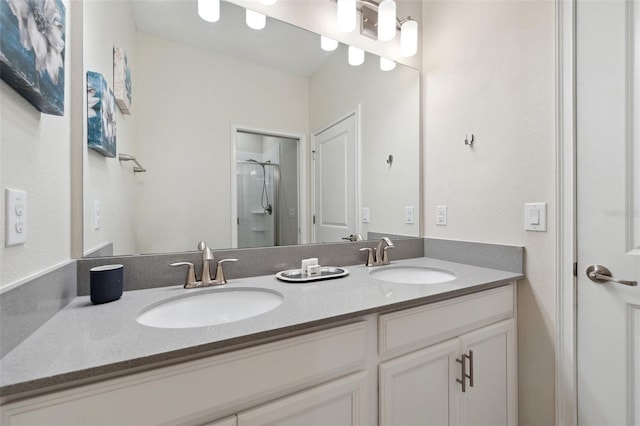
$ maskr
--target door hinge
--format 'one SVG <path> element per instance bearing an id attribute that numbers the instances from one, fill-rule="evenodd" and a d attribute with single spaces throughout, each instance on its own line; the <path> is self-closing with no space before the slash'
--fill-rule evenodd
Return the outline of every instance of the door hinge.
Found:
<path id="1" fill-rule="evenodd" d="M 316 216 L 315 213 L 312 217 L 312 220 L 314 226 L 316 223 Z"/>
<path id="2" fill-rule="evenodd" d="M 312 160 L 316 160 L 316 150 L 312 150 Z"/>
<path id="3" fill-rule="evenodd" d="M 574 262 L 573 267 L 573 275 L 574 277 L 578 277 L 578 263 L 576 262 Z"/>

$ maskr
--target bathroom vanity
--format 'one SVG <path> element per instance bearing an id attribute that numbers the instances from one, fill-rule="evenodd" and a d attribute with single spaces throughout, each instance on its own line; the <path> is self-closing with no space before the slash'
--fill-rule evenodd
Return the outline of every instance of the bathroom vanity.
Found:
<path id="1" fill-rule="evenodd" d="M 304 285 L 283 283 L 268 275 L 232 281 L 225 288 L 259 288 L 283 294 L 283 303 L 266 313 L 224 325 L 179 329 L 153 328 L 136 323 L 136 317 L 144 308 L 188 290 L 172 287 L 126 292 L 118 303 L 90 306 L 85 297 L 79 297 L 2 360 L 2 423 L 7 425 L 38 424 L 129 424 L 256 425 L 269 424 L 306 425 L 493 424 L 515 425 L 517 421 L 516 316 L 516 283 L 521 274 L 425 258 L 394 261 L 393 267 L 431 268 L 453 272 L 455 280 L 430 284 L 402 284 L 373 278 L 374 267 L 352 266 L 346 278 Z"/>

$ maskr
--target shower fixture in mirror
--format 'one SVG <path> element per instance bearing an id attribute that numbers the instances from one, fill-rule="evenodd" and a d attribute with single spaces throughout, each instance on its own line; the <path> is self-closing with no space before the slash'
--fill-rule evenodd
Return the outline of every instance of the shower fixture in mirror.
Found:
<path id="1" fill-rule="evenodd" d="M 113 46 L 126 50 L 135 94 L 131 116 L 116 112 L 118 151 L 137 157 L 145 166 L 147 173 L 133 173 L 130 167 L 85 149 L 83 155 L 84 251 L 86 256 L 193 251 L 197 242 L 204 239 L 212 248 L 313 243 L 312 226 L 317 188 L 314 170 L 315 136 L 350 111 L 359 111 L 356 129 L 355 210 L 367 208 L 370 213 L 368 224 L 358 218 L 355 232 L 366 237 L 369 232 L 419 236 L 419 223 L 405 224 L 405 207 L 412 206 L 419 218 L 419 72 L 402 64 L 388 72 L 380 71 L 379 57 L 366 52 L 364 63 L 357 67 L 348 65 L 346 44 L 329 52 L 321 49 L 319 35 L 271 18 L 263 31 L 252 30 L 244 24 L 244 8 L 222 1 L 219 22 L 207 23 L 197 15 L 197 0 L 109 0 L 83 3 L 84 69 L 101 72 L 109 82 L 113 82 Z M 258 133 L 263 140 L 249 148 L 235 145 L 235 130 L 244 130 L 247 137 Z M 278 145 L 278 158 L 272 156 L 274 135 L 288 140 Z M 239 191 L 251 192 L 250 201 L 240 206 Z M 284 157 L 297 161 L 285 165 Z M 393 163 L 385 162 L 392 153 Z"/>

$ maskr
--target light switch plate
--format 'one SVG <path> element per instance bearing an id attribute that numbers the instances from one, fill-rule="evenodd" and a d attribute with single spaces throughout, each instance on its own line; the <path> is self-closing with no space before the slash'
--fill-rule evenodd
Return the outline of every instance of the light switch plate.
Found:
<path id="1" fill-rule="evenodd" d="M 362 223 L 370 223 L 370 211 L 368 207 L 364 207 L 363 209 L 362 207 Z"/>
<path id="2" fill-rule="evenodd" d="M 24 191 L 6 188 L 5 193 L 5 246 L 11 246 L 23 244 L 27 241 L 27 193 Z"/>
<path id="3" fill-rule="evenodd" d="M 436 206 L 436 225 L 442 226 L 446 226 L 447 224 L 447 207 L 446 205 L 444 206 Z"/>
<path id="4" fill-rule="evenodd" d="M 547 228 L 546 223 L 546 203 L 525 203 L 524 222 L 524 227 L 526 231 L 546 232 Z"/>

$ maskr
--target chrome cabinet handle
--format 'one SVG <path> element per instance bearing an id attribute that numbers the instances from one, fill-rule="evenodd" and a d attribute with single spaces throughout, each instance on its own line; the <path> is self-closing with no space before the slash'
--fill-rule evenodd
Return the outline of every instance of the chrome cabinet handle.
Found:
<path id="1" fill-rule="evenodd" d="M 473 374 L 473 351 L 469 349 L 469 354 L 462 354 L 461 358 L 456 358 L 456 362 L 461 363 L 461 379 L 456 379 L 456 383 L 457 382 L 461 384 L 462 392 L 466 392 L 466 379 L 469 379 L 469 386 L 473 388 L 473 381 L 474 383 Z M 467 374 L 466 369 L 466 362 L 467 358 L 469 361 L 469 374 Z"/>
<path id="2" fill-rule="evenodd" d="M 586 273 L 587 277 L 593 281 L 598 283 L 611 282 L 629 286 L 636 286 L 638 285 L 637 281 L 632 281 L 613 278 L 611 272 L 605 267 L 601 265 L 592 265 L 587 268 Z"/>
<path id="3" fill-rule="evenodd" d="M 469 349 L 469 354 L 466 359 L 469 359 L 470 366 L 469 367 L 469 375 L 466 377 L 469 378 L 469 383 L 470 387 L 474 387 L 474 372 L 473 351 Z"/>

